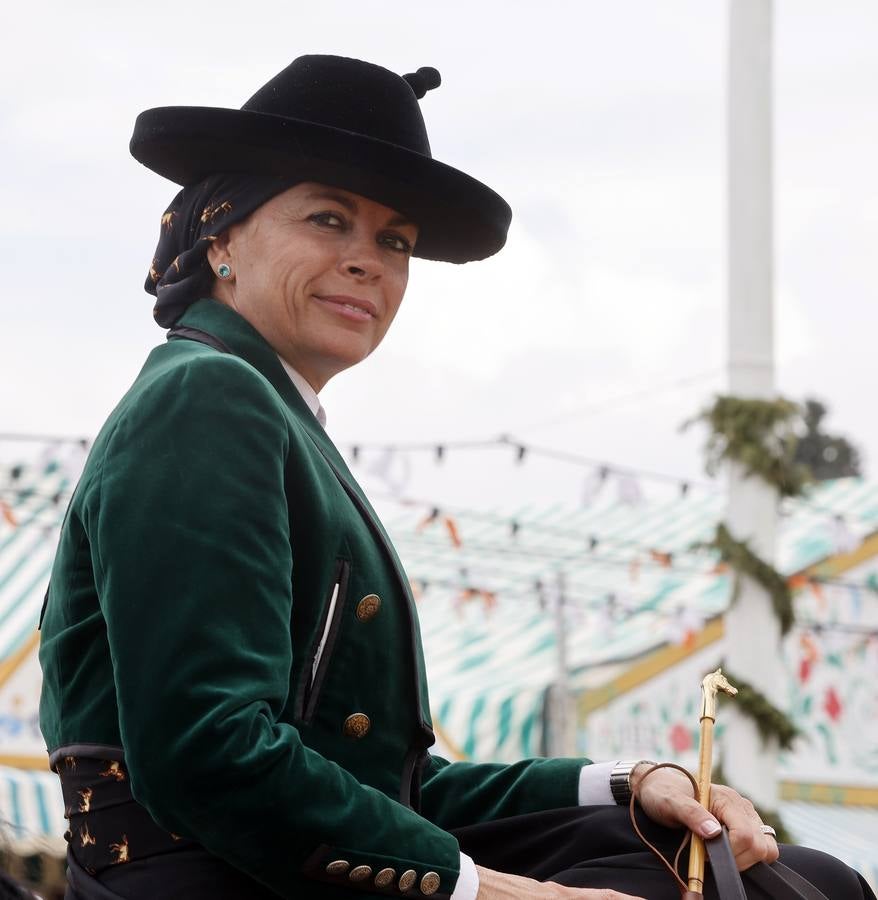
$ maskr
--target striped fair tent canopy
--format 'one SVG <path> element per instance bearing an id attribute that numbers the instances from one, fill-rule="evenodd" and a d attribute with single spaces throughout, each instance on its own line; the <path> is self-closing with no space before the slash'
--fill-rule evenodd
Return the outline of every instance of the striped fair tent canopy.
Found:
<path id="1" fill-rule="evenodd" d="M 800 845 L 823 851 L 843 860 L 862 874 L 874 889 L 878 892 L 878 809 L 865 807 L 845 807 L 796 801 L 780 803 L 778 811 L 785 825 Z"/>
<path id="2" fill-rule="evenodd" d="M 37 650 L 37 624 L 52 565 L 60 525 L 84 456 L 84 447 L 77 445 L 47 450 L 34 464 L 0 466 L 0 661 L 0 755 L 3 761 L 27 762 L 29 769 L 0 764 L 0 837 L 8 840 L 15 851 L 24 854 L 43 852 L 63 856 L 66 845 L 62 837 L 66 826 L 58 778 L 47 770 L 47 755 L 36 723 L 39 669 L 34 658 Z M 27 680 L 37 679 L 37 683 L 21 686 L 22 672 Z"/>
<path id="3" fill-rule="evenodd" d="M 710 553 L 693 550 L 693 545 L 710 540 L 724 512 L 720 494 L 704 493 L 627 503 L 612 497 L 586 508 L 513 508 L 482 511 L 431 508 L 385 497 L 376 504 L 400 553 L 416 592 L 428 666 L 433 712 L 449 744 L 467 758 L 508 761 L 542 751 L 544 694 L 557 677 L 557 646 L 553 607 L 562 589 L 569 672 L 587 682 L 589 671 L 622 666 L 657 648 L 680 639 L 726 609 L 732 593 L 732 582 Z M 861 543 L 878 528 L 878 486 L 855 478 L 821 484 L 804 500 L 785 501 L 782 509 L 778 569 L 790 576 Z"/>
<path id="4" fill-rule="evenodd" d="M 67 828 L 60 785 L 55 773 L 29 770 L 0 766 L 0 816 L 0 839 L 8 842 L 17 853 L 24 855 L 43 853 L 55 856 L 63 856 L 67 850 L 63 835 Z"/>
<path id="5" fill-rule="evenodd" d="M 82 456 L 69 454 L 62 457 L 48 456 L 37 466 L 11 465 L 0 467 L 0 502 L 3 511 L 0 520 L 0 665 L 11 657 L 32 637 L 41 607 L 53 559 L 59 526 L 68 502 L 71 482 L 78 475 L 77 460 Z"/>
<path id="6" fill-rule="evenodd" d="M 433 712 L 445 754 L 476 759 L 510 760 L 542 752 L 545 693 L 555 679 L 557 652 L 552 608 L 562 590 L 571 670 L 586 677 L 590 671 L 622 666 L 725 610 L 732 590 L 727 574 L 717 572 L 711 555 L 692 551 L 692 544 L 710 539 L 724 509 L 720 494 L 693 492 L 688 495 L 626 503 L 607 497 L 587 507 L 464 509 L 439 510 L 398 499 L 380 498 L 375 502 L 400 553 L 417 594 L 431 687 Z M 84 455 L 82 446 L 51 447 L 34 465 L 0 466 L 0 687 L 8 678 L 33 636 L 48 579 L 58 531 Z M 805 500 L 784 503 L 779 560 L 785 574 L 797 573 L 878 531 L 878 487 L 854 478 L 821 485 Z M 59 789 L 52 774 L 6 767 L 0 770 L 0 811 L 23 846 L 38 846 L 45 837 L 56 850 L 64 825 Z M 832 807 L 786 803 L 784 813 L 795 836 L 827 846 L 819 825 Z M 836 810 L 840 829 L 849 835 L 848 810 Z"/>

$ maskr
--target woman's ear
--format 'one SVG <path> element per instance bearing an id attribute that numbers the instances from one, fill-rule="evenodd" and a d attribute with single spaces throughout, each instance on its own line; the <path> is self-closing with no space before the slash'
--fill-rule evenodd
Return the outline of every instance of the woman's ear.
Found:
<path id="1" fill-rule="evenodd" d="M 206 258 L 213 275 L 211 289 L 211 296 L 215 299 L 234 308 L 235 304 L 234 265 L 230 237 L 230 231 L 226 230 L 217 236 L 210 244 L 207 250 Z"/>
<path id="2" fill-rule="evenodd" d="M 209 245 L 206 256 L 209 264 L 215 275 L 220 264 L 232 265 L 229 243 L 230 243 L 230 231 L 227 229 L 219 234 Z"/>

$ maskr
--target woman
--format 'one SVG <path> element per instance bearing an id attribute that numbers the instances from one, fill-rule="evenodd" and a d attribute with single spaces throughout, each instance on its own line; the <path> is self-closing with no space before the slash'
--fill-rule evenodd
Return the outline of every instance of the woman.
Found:
<path id="1" fill-rule="evenodd" d="M 468 176 L 432 160 L 418 100 L 440 80 L 431 68 L 403 77 L 358 60 L 310 55 L 296 60 L 238 110 L 170 108 L 142 113 L 130 145 L 135 158 L 185 187 L 167 211 L 146 288 L 156 295 L 155 319 L 170 330 L 96 439 L 62 532 L 42 627 L 42 730 L 69 804 L 69 898 L 177 898 L 350 897 L 359 894 L 450 897 L 623 897 L 604 887 L 662 895 L 674 887 L 640 850 L 610 792 L 609 768 L 579 760 L 532 760 L 511 766 L 450 764 L 428 753 L 433 738 L 417 618 L 402 566 L 378 518 L 324 430 L 318 392 L 333 375 L 362 360 L 378 346 L 404 298 L 410 255 L 459 263 L 486 257 L 504 245 L 511 211 L 501 198 Z M 718 830 L 717 821 L 694 802 L 686 779 L 664 771 L 644 784 L 642 806 L 655 822 Z M 729 827 L 739 867 L 776 859 L 777 847 L 744 799 L 718 788 L 714 811 Z M 622 772 L 622 792 L 643 776 L 642 764 Z M 677 835 L 659 827 L 653 837 L 666 843 Z"/>

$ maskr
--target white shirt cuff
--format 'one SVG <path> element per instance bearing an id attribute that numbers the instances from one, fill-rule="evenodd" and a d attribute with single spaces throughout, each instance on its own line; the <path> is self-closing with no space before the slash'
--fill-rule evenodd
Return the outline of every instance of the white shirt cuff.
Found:
<path id="1" fill-rule="evenodd" d="M 610 787 L 610 776 L 617 762 L 609 762 L 595 763 L 581 767 L 578 790 L 578 802 L 579 806 L 604 805 L 615 805 L 616 801 L 613 797 Z"/>
<path id="2" fill-rule="evenodd" d="M 460 874 L 450 900 L 476 900 L 479 888 L 479 879 L 474 861 L 464 853 L 460 853 Z"/>

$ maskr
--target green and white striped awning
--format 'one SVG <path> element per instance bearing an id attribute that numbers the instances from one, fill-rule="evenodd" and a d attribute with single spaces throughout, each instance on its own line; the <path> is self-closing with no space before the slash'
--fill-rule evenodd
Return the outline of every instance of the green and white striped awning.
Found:
<path id="1" fill-rule="evenodd" d="M 779 804 L 780 816 L 797 844 L 826 852 L 840 859 L 861 873 L 874 890 L 878 893 L 878 809 L 869 807 L 848 807 L 795 801 Z"/>
<path id="2" fill-rule="evenodd" d="M 62 856 L 66 851 L 66 843 L 62 837 L 67 828 L 60 785 L 57 775 L 49 771 L 41 772 L 0 766 L 0 810 L 3 838 L 11 844 L 13 850 L 22 855 L 41 853 Z"/>
<path id="3" fill-rule="evenodd" d="M 32 635 L 37 623 L 55 552 L 59 528 L 68 502 L 72 483 L 78 475 L 81 455 L 71 456 L 69 452 L 63 456 L 45 457 L 38 465 L 0 465 L 0 500 L 3 504 L 3 514 L 0 518 L 0 662 L 12 656 Z"/>
<path id="4" fill-rule="evenodd" d="M 613 664 L 621 665 L 672 641 L 725 610 L 731 595 L 731 580 L 726 574 L 716 574 L 712 557 L 691 550 L 694 543 L 710 540 L 723 514 L 724 499 L 718 493 L 693 494 L 627 504 L 612 498 L 589 507 L 521 508 L 443 511 L 453 518 L 453 529 L 424 506 L 383 498 L 376 503 L 417 591 L 434 715 L 451 745 L 468 758 L 512 761 L 542 749 L 543 697 L 557 676 L 557 652 L 552 611 L 559 573 L 563 573 L 569 670 L 574 674 Z M 820 485 L 806 500 L 785 502 L 780 525 L 779 570 L 791 575 L 857 544 L 878 529 L 878 486 L 855 478 Z M 667 567 L 664 554 L 672 554 L 673 566 Z"/>
<path id="5" fill-rule="evenodd" d="M 724 611 L 731 593 L 728 576 L 711 573 L 712 561 L 691 551 L 692 543 L 709 539 L 724 510 L 719 494 L 693 492 L 684 497 L 645 499 L 633 506 L 608 498 L 587 507 L 517 508 L 450 511 L 459 543 L 440 519 L 424 526 L 426 506 L 379 498 L 376 503 L 417 589 L 434 715 L 452 753 L 475 759 L 513 760 L 542 751 L 545 694 L 556 677 L 555 628 L 551 611 L 559 571 L 564 573 L 565 623 L 569 636 L 569 666 L 575 673 L 616 662 L 621 665 L 672 640 L 678 631 Z M 34 632 L 49 574 L 59 528 L 81 460 L 81 453 L 58 451 L 29 466 L 0 466 L 0 492 L 5 505 L 0 522 L 0 665 L 21 649 Z M 784 503 L 778 567 L 790 575 L 840 551 L 839 516 L 844 517 L 846 542 L 858 542 L 878 529 L 878 485 L 850 478 L 820 486 L 807 500 Z M 0 811 L 21 841 L 58 840 L 65 827 L 58 783 L 51 773 L 0 769 Z M 812 840 L 824 848 L 836 807 L 784 804 L 792 832 L 804 842 Z M 866 855 L 853 860 L 842 852 L 858 833 L 875 834 L 840 808 L 838 847 L 829 849 L 863 869 L 874 862 Z M 661 554 L 674 554 L 671 568 L 661 563 Z"/>

